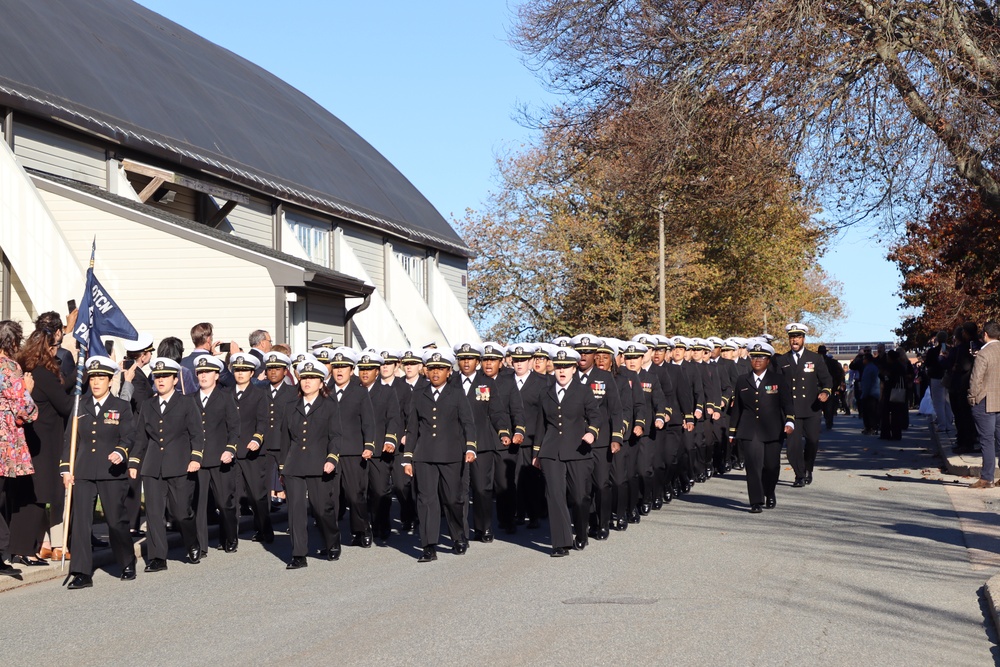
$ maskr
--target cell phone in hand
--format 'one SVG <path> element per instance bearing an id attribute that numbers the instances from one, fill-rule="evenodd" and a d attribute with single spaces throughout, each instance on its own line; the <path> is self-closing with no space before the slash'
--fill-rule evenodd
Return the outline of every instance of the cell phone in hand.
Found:
<path id="1" fill-rule="evenodd" d="M 75 299 L 70 299 L 67 303 L 67 313 L 71 313 L 78 308 Z"/>
<path id="2" fill-rule="evenodd" d="M 105 341 L 105 343 L 104 344 L 107 356 L 111 356 L 114 346 L 114 342 L 112 341 Z"/>
<path id="3" fill-rule="evenodd" d="M 223 353 L 229 353 L 231 348 L 231 344 L 229 343 L 220 343 L 218 347 L 219 347 L 219 351 Z"/>
<path id="4" fill-rule="evenodd" d="M 124 370 L 128 370 L 135 365 L 135 359 L 128 358 L 124 360 L 122 366 Z"/>

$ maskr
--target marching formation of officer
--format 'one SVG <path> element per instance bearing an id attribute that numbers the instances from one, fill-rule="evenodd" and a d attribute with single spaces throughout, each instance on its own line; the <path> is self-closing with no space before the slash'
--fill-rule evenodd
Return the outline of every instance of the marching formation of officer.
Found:
<path id="1" fill-rule="evenodd" d="M 818 449 L 818 409 L 831 390 L 826 366 L 804 347 L 805 326 L 788 324 L 790 352 L 779 356 L 765 338 L 692 338 L 640 334 L 627 341 L 584 334 L 538 343 L 463 342 L 449 349 L 359 351 L 321 341 L 308 352 L 288 356 L 277 351 L 230 354 L 227 365 L 209 353 L 192 361 L 199 389 L 185 396 L 176 390 L 181 365 L 165 356 L 147 360 L 152 396 L 133 406 L 108 392 L 118 366 L 105 356 L 87 361 L 90 391 L 78 412 L 76 459 L 70 472 L 70 431 L 62 463 L 66 486 L 75 484 L 71 589 L 92 586 L 92 558 L 88 549 L 94 499 L 101 498 L 123 580 L 136 577 L 126 501 L 132 479 L 141 475 L 146 500 L 149 543 L 147 573 L 167 569 L 166 511 L 181 533 L 190 564 L 207 556 L 209 495 L 220 513 L 220 551 L 237 551 L 239 499 L 244 497 L 254 516 L 254 542 L 273 543 L 268 493 L 275 478 L 287 494 L 291 559 L 286 569 L 306 568 L 309 555 L 333 561 L 341 558 L 340 519 L 349 510 L 352 545 L 367 548 L 390 538 L 392 496 L 399 502 L 401 534 L 419 528 L 421 563 L 437 560 L 443 514 L 455 554 L 467 553 L 470 539 L 487 544 L 494 540 L 494 522 L 508 534 L 549 521 L 553 556 L 560 557 L 621 531 L 715 475 L 745 468 L 751 514 L 775 507 L 781 445 L 787 440 L 797 488 L 810 483 Z M 323 539 L 319 549 L 309 550 L 309 510 Z M 235 387 L 219 384 L 223 371 L 233 374 Z"/>

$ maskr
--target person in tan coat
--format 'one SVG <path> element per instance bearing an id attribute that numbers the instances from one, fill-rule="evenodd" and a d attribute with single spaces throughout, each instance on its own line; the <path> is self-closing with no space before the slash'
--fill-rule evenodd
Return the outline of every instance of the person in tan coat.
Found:
<path id="1" fill-rule="evenodd" d="M 997 449 L 1000 444 L 1000 344 L 997 340 L 1000 336 L 1000 324 L 994 321 L 988 321 L 983 328 L 984 346 L 979 350 L 975 358 L 968 395 L 981 446 L 983 459 L 981 478 L 972 484 L 970 488 L 992 488 L 995 483 L 994 474 L 996 466 Z"/>

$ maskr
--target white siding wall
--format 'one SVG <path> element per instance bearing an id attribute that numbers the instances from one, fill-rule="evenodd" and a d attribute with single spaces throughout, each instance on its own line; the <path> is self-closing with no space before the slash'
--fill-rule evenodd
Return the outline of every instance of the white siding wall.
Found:
<path id="1" fill-rule="evenodd" d="M 186 352 L 191 348 L 189 333 L 192 324 L 203 322 L 213 322 L 216 340 L 234 340 L 247 349 L 249 332 L 259 328 L 275 331 L 274 286 L 265 268 L 214 249 L 82 204 L 44 190 L 41 195 L 63 232 L 73 252 L 85 267 L 89 261 L 91 243 L 96 233 L 97 244 L 96 275 L 138 330 L 151 333 L 157 342 L 167 336 L 176 336 L 184 342 Z M 81 283 L 78 302 L 84 291 Z"/>
<path id="2" fill-rule="evenodd" d="M 369 277 L 380 293 L 384 295 L 385 291 L 384 247 L 382 237 L 374 234 L 344 226 L 342 230 L 345 239 L 364 268 Z M 336 267 L 339 271 L 341 267 Z"/>
<path id="3" fill-rule="evenodd" d="M 447 255 L 441 253 L 439 257 L 438 268 L 441 273 L 447 282 L 449 287 L 464 309 L 468 310 L 467 266 L 468 268 L 468 260 L 464 258 Z"/>
<path id="4" fill-rule="evenodd" d="M 224 221 L 219 228 L 233 233 L 241 237 L 268 247 L 272 247 L 272 220 L 271 205 L 269 201 L 263 199 L 252 197 L 249 205 L 238 204 L 227 216 L 228 226 Z M 221 209 L 227 202 L 219 197 L 212 197 L 213 201 Z"/>
<path id="5" fill-rule="evenodd" d="M 22 166 L 101 187 L 106 186 L 107 180 L 106 154 L 104 149 L 89 145 L 51 132 L 15 122 L 15 154 Z"/>
<path id="6" fill-rule="evenodd" d="M 144 203 L 159 209 L 189 220 L 196 220 L 198 212 L 198 199 L 199 193 L 171 184 L 166 184 L 168 188 L 176 192 L 173 202 L 166 204 L 157 202 L 151 197 Z M 137 194 L 142 192 L 152 179 L 147 176 L 129 172 L 128 179 Z"/>
<path id="7" fill-rule="evenodd" d="M 307 342 L 310 346 L 318 340 L 329 337 L 333 337 L 335 345 L 344 345 L 344 333 L 345 311 L 343 298 L 314 292 L 306 295 L 307 312 Z"/>
<path id="8" fill-rule="evenodd" d="M 29 297 L 18 275 L 12 271 L 11 276 L 11 320 L 19 322 L 22 326 L 25 337 L 33 330 L 32 322 L 41 311 L 37 311 L 32 305 Z M 64 311 L 65 306 L 52 305 L 48 310 L 54 309 L 60 312 Z"/>

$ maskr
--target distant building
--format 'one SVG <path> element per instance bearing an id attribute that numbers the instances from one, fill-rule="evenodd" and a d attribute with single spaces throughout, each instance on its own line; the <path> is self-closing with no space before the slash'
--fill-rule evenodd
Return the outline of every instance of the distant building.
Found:
<path id="1" fill-rule="evenodd" d="M 92 239 L 98 237 L 98 276 L 137 328 L 160 338 L 171 334 L 185 338 L 191 324 L 212 321 L 217 339 L 245 343 L 248 332 L 262 327 L 297 350 L 325 336 L 348 344 L 396 347 L 479 339 L 467 313 L 467 245 L 443 217 L 399 171 L 349 127 L 298 90 L 255 65 L 129 0 L 16 0 L 0 9 L 0 115 L 3 141 L 0 147 L 0 247 L 2 316 L 26 322 L 45 310 L 63 310 L 68 299 L 81 298 Z"/>

